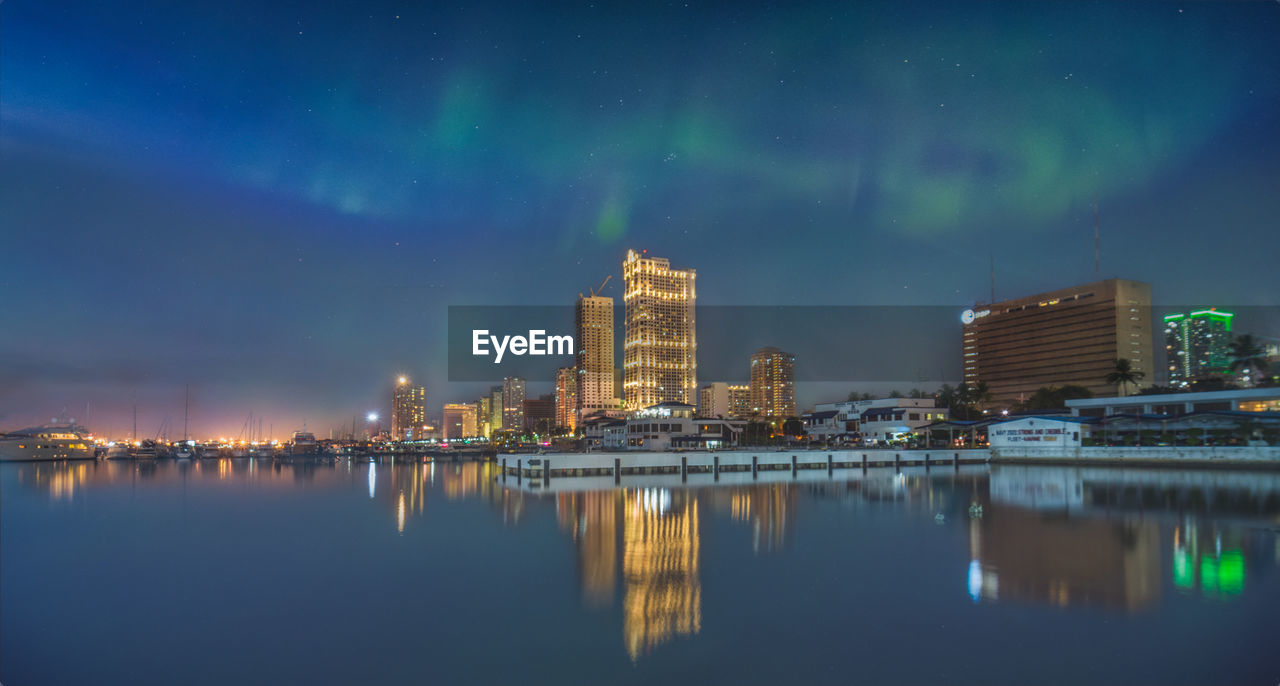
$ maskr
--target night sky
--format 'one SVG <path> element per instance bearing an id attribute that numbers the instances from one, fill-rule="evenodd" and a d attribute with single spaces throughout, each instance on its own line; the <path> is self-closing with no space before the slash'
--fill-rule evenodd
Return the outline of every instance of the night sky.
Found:
<path id="1" fill-rule="evenodd" d="M 1275 236 L 1280 200 L 1280 2 L 972 3 L 688 4 L 411 4 L 308 2 L 7 2 L 0 3 L 0 428 L 17 428 L 90 407 L 92 429 L 127 434 L 136 392 L 141 435 L 153 434 L 166 416 L 181 429 L 184 385 L 192 386 L 192 432 L 234 434 L 251 409 L 284 436 L 306 421 L 317 432 L 389 403 L 389 383 L 400 372 L 426 384 L 431 405 L 473 399 L 477 387 L 444 382 L 447 305 L 566 304 L 613 273 L 606 295 L 620 296 L 620 259 L 630 246 L 697 269 L 700 304 L 956 305 L 988 298 L 990 258 L 995 258 L 997 297 L 1013 297 L 1094 280 L 1092 197 L 1101 204 L 1102 275 L 1149 281 L 1159 303 L 1275 305 L 1280 286 Z M 825 398 L 801 389 L 801 406 Z"/>

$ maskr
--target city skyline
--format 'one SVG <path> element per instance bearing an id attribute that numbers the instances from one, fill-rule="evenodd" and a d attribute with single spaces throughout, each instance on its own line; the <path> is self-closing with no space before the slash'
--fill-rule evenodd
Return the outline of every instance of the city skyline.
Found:
<path id="1" fill-rule="evenodd" d="M 141 435 L 182 419 L 184 387 L 190 384 L 192 432 L 232 432 L 250 409 L 284 434 L 302 426 L 340 425 L 364 410 L 388 412 L 386 380 L 405 370 L 440 401 L 473 399 L 480 391 L 447 383 L 442 356 L 444 309 L 454 303 L 558 304 L 614 273 L 603 295 L 621 299 L 617 259 L 630 246 L 699 270 L 699 304 L 849 304 L 966 306 L 989 297 L 991 261 L 999 300 L 1115 276 L 1153 284 L 1153 301 L 1224 307 L 1273 306 L 1280 279 L 1261 250 L 1235 249 L 1266 240 L 1280 203 L 1273 193 L 1280 156 L 1280 58 L 1270 46 L 1278 16 L 1270 4 L 1045 5 L 992 13 L 992 5 L 829 7 L 779 16 L 731 16 L 715 7 L 670 8 L 636 17 L 625 10 L 515 9 L 515 21 L 489 22 L 497 5 L 441 10 L 376 4 L 366 10 L 255 8 L 262 21 L 228 34 L 246 10 L 233 3 L 153 4 L 142 24 L 99 5 L 4 3 L 0 94 L 0 192 L 10 249 L 0 255 L 0 284 L 12 319 L 35 331 L 85 331 L 83 336 L 10 335 L 0 338 L 0 427 L 37 424 L 63 411 L 121 433 L 137 397 Z M 963 29 L 973 11 L 987 16 L 989 34 L 977 41 Z M 1100 212 L 1101 272 L 1093 270 L 1094 197 Z M 158 68 L 118 69 L 124 44 L 130 60 Z M 1187 250 L 1210 240 L 1219 250 Z"/>

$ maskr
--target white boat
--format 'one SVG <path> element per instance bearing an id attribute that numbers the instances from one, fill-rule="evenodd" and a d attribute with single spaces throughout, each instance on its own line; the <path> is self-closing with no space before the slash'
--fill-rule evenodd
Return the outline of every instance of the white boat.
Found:
<path id="1" fill-rule="evenodd" d="M 92 442 L 83 435 L 82 428 L 70 425 L 47 425 L 42 427 L 33 427 L 6 434 L 0 434 L 0 461 L 36 461 L 86 459 L 94 459 L 95 451 Z"/>
<path id="2" fill-rule="evenodd" d="M 319 455 L 321 452 L 318 442 L 313 433 L 303 430 L 294 433 L 290 452 L 294 455 Z"/>

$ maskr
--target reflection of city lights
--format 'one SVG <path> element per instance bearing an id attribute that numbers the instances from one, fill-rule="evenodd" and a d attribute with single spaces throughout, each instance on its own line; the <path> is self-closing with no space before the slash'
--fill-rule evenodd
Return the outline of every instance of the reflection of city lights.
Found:
<path id="1" fill-rule="evenodd" d="M 971 597 L 976 604 L 981 599 L 982 582 L 982 572 L 980 562 L 975 559 L 970 562 L 968 570 L 968 590 Z"/>
<path id="2" fill-rule="evenodd" d="M 645 512 L 656 512 L 660 514 L 666 512 L 670 509 L 671 499 L 671 495 L 668 489 L 647 488 L 641 490 L 639 503 Z"/>
<path id="3" fill-rule="evenodd" d="M 370 499 L 374 498 L 375 493 L 376 475 L 376 464 L 370 461 L 369 466 L 368 480 L 369 494 Z"/>
<path id="4" fill-rule="evenodd" d="M 399 495 L 397 510 L 398 531 L 403 534 L 405 523 L 406 508 L 404 492 L 402 490 Z"/>

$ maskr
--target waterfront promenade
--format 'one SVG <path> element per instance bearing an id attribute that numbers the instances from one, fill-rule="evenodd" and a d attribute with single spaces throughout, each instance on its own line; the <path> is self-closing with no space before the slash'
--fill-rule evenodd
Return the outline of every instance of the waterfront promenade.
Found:
<path id="1" fill-rule="evenodd" d="M 839 471 L 896 468 L 911 466 L 940 467 L 993 463 L 1102 466 L 1218 468 L 1227 469 L 1280 469 L 1280 447 L 1275 446 L 1169 447 L 1096 447 L 939 449 L 779 450 L 742 450 L 711 452 L 619 452 L 520 454 L 503 454 L 495 457 L 503 484 L 528 488 L 549 488 L 561 480 L 574 480 L 574 488 L 581 488 L 586 480 L 602 487 L 624 484 L 629 477 L 665 475 L 683 483 L 749 483 L 767 476 L 767 481 L 825 479 Z"/>

